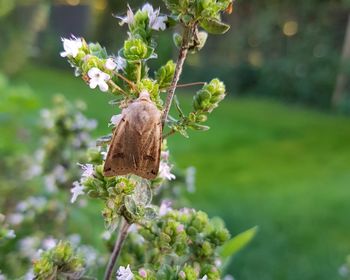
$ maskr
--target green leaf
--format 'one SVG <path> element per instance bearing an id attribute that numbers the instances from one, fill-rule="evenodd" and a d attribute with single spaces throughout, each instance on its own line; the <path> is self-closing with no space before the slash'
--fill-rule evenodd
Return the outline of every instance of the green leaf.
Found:
<path id="1" fill-rule="evenodd" d="M 227 32 L 230 28 L 230 26 L 216 19 L 204 19 L 200 21 L 200 26 L 204 29 L 209 33 L 214 34 L 223 34 Z"/>
<path id="2" fill-rule="evenodd" d="M 195 123 L 193 123 L 189 125 L 190 128 L 194 130 L 202 131 L 206 131 L 210 129 L 210 127 L 208 126 L 202 125 Z"/>
<path id="3" fill-rule="evenodd" d="M 257 226 L 254 227 L 244 232 L 239 234 L 233 238 L 224 245 L 223 246 L 221 252 L 221 257 L 226 258 L 228 258 L 236 254 L 242 249 L 250 243 L 255 236 L 257 232 L 258 228 Z"/>

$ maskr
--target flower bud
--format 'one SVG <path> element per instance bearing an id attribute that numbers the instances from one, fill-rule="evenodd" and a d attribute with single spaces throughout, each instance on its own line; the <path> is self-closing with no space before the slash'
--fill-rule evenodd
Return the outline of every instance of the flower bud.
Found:
<path id="1" fill-rule="evenodd" d="M 145 43 L 140 39 L 130 39 L 124 42 L 124 55 L 127 60 L 131 60 L 132 61 L 145 59 L 150 57 L 150 55 L 148 47 L 146 43 Z"/>

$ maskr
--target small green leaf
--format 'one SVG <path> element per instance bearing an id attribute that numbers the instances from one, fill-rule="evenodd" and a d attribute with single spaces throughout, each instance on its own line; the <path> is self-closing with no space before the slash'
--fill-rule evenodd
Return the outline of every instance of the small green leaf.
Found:
<path id="1" fill-rule="evenodd" d="M 226 258 L 228 258 L 234 255 L 239 251 L 249 244 L 255 236 L 257 232 L 258 228 L 257 226 L 254 227 L 244 232 L 239 234 L 226 243 L 222 248 L 221 253 L 221 257 Z"/>
<path id="2" fill-rule="evenodd" d="M 189 125 L 190 128 L 194 130 L 202 131 L 206 131 L 210 129 L 210 127 L 208 126 L 202 125 L 195 123 L 193 123 Z"/>
<path id="3" fill-rule="evenodd" d="M 180 34 L 176 33 L 174 33 L 173 38 L 174 43 L 177 48 L 180 48 L 182 43 L 182 36 Z"/>
<path id="4" fill-rule="evenodd" d="M 209 33 L 214 34 L 223 34 L 227 32 L 230 28 L 230 26 L 216 19 L 204 19 L 200 21 L 200 26 L 204 29 Z"/>

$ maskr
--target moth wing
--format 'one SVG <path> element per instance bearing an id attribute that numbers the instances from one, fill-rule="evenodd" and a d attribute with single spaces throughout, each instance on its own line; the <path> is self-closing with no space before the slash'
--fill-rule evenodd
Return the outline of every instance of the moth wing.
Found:
<path id="1" fill-rule="evenodd" d="M 123 175 L 125 175 L 131 172 L 132 168 L 130 165 L 131 161 L 130 158 L 130 154 L 125 150 L 129 150 L 130 143 L 128 142 L 130 133 L 130 124 L 128 120 L 127 115 L 123 115 L 123 116 L 115 130 L 113 134 L 112 140 L 109 148 L 104 166 L 104 176 L 109 177 Z"/>
<path id="2" fill-rule="evenodd" d="M 136 171 L 136 175 L 150 180 L 156 178 L 158 174 L 159 169 L 161 148 L 162 138 L 162 127 L 160 118 L 155 120 L 153 119 L 150 125 L 150 130 L 140 140 L 140 160 L 138 164 L 138 168 Z"/>

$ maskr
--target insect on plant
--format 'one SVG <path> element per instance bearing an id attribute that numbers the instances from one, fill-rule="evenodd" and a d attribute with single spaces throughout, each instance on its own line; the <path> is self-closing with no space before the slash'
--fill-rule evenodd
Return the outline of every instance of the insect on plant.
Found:
<path id="1" fill-rule="evenodd" d="M 116 275 L 117 280 L 131 279 L 140 280 L 175 279 L 200 280 L 219 280 L 231 256 L 240 246 L 230 245 L 230 235 L 222 220 L 209 218 L 204 212 L 189 208 L 173 209 L 169 205 L 162 189 L 171 186 L 170 181 L 179 179 L 173 174 L 166 137 L 178 133 L 187 138 L 189 130 L 205 131 L 210 128 L 204 124 L 209 115 L 226 96 L 225 84 L 216 78 L 207 83 L 178 84 L 185 60 L 190 53 L 200 51 L 205 45 L 208 34 L 224 34 L 230 27 L 221 20 L 221 12 L 232 13 L 232 0 L 163 0 L 170 14 L 164 14 L 147 3 L 142 8 L 135 11 L 128 6 L 127 15 L 118 18 L 121 25 L 128 25 L 128 37 L 116 56 L 110 55 L 99 43 L 88 43 L 82 38 L 63 39 L 64 52 L 61 53 L 75 69 L 76 74 L 81 76 L 91 89 L 99 88 L 103 92 L 109 92 L 117 98 L 109 103 L 119 105 L 122 113 L 112 117 L 111 122 L 114 126 L 112 137 L 102 137 L 98 142 L 100 147 L 87 151 L 88 163 L 84 165 L 82 177 L 72 190 L 74 198 L 85 194 L 91 198 L 103 200 L 104 206 L 102 214 L 107 230 L 112 234 L 117 232 L 109 260 L 104 275 L 105 280 L 111 280 L 117 261 L 119 265 Z M 148 60 L 157 58 L 156 50 L 157 44 L 154 32 L 169 29 L 178 24 L 182 30 L 181 34 L 173 32 L 174 45 L 180 50 L 176 62 L 170 60 L 152 75 L 148 66 Z M 41 262 L 36 262 L 35 275 L 37 280 L 54 279 L 60 271 L 50 258 L 56 251 L 50 251 Z M 193 95 L 192 107 L 189 112 L 185 112 L 175 94 L 175 88 L 196 85 L 203 86 Z M 86 271 L 80 262 L 78 267 L 71 269 L 73 274 L 78 273 L 80 278 L 71 279 L 88 279 L 81 277 Z M 247 243 L 255 233 L 254 228 L 243 238 Z M 177 115 L 169 115 L 170 107 L 174 103 Z M 40 264 L 51 264 L 50 270 Z M 70 262 L 64 267 L 74 267 Z M 70 249 L 67 244 L 61 246 Z M 122 250 L 124 245 L 129 250 Z M 136 241 L 142 239 L 141 243 Z"/>

